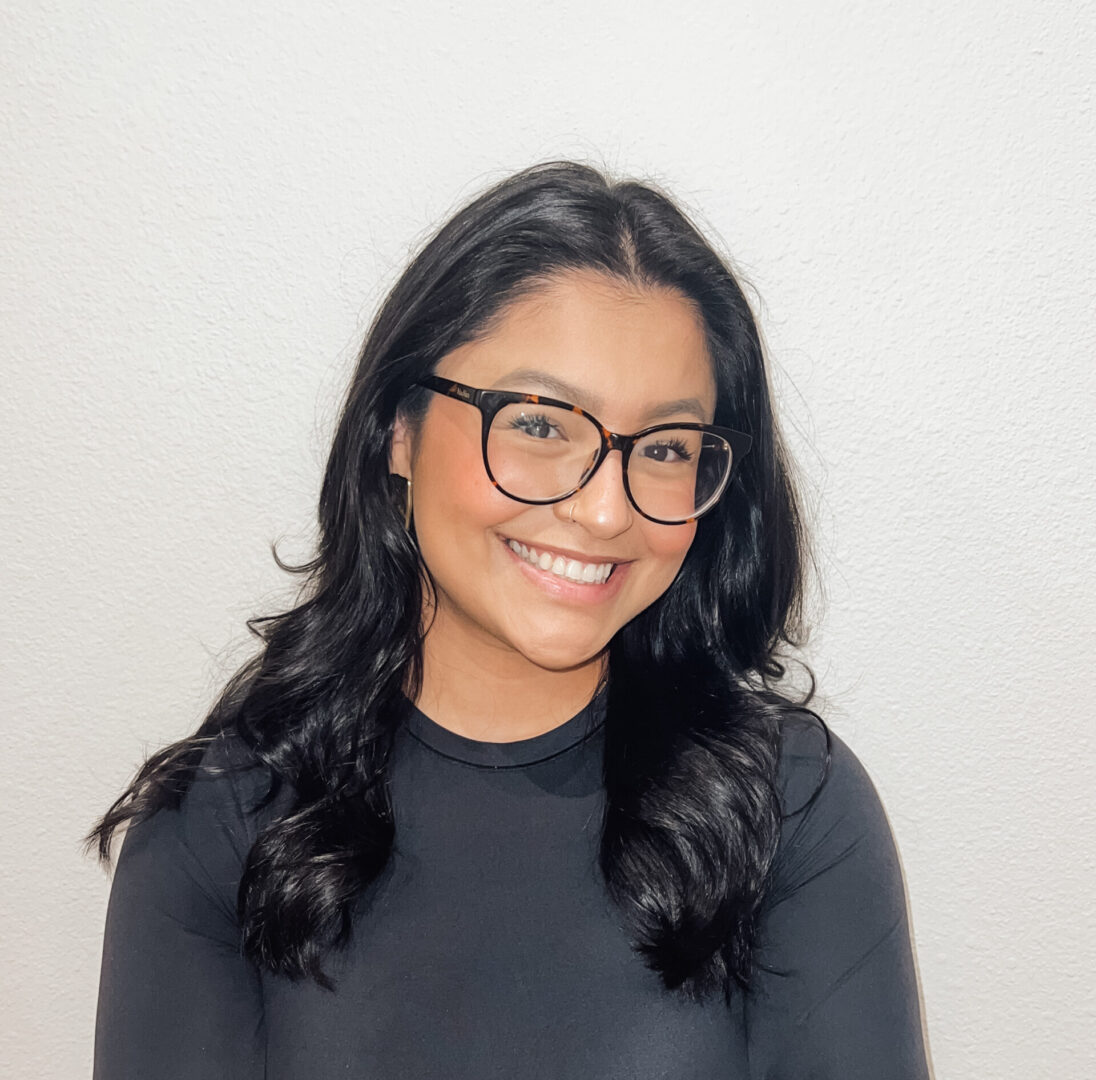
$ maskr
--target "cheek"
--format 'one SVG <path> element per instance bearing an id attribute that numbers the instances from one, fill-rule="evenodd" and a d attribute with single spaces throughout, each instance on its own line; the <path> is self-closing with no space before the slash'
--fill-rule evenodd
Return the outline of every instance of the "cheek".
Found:
<path id="1" fill-rule="evenodd" d="M 696 534 L 696 524 L 675 526 L 657 526 L 652 523 L 646 533 L 646 541 L 647 549 L 651 557 L 679 566 L 686 556 Z"/>
<path id="2" fill-rule="evenodd" d="M 515 504 L 496 490 L 486 475 L 477 431 L 474 439 L 471 432 L 443 423 L 432 426 L 429 439 L 424 442 L 416 465 L 415 500 L 417 511 L 417 528 L 457 533 L 464 527 L 481 527 L 503 519 Z"/>

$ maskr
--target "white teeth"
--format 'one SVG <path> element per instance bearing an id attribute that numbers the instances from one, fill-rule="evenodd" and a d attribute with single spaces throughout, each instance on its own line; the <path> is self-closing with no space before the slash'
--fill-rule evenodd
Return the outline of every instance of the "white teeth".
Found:
<path id="1" fill-rule="evenodd" d="M 573 559 L 569 560 L 546 551 L 539 553 L 533 548 L 529 548 L 512 539 L 507 543 L 515 553 L 525 560 L 541 569 L 575 582 L 587 584 L 603 584 L 609 577 L 614 563 L 599 564 L 586 564 Z"/>

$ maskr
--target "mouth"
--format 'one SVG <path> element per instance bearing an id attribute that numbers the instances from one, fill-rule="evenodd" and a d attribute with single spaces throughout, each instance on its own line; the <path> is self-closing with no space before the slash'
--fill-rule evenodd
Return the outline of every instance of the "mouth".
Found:
<path id="1" fill-rule="evenodd" d="M 547 547 L 539 548 L 516 539 L 500 535 L 499 538 L 524 575 L 558 598 L 580 601 L 593 601 L 603 599 L 617 591 L 631 561 L 593 556 L 578 557 L 579 553 Z"/>

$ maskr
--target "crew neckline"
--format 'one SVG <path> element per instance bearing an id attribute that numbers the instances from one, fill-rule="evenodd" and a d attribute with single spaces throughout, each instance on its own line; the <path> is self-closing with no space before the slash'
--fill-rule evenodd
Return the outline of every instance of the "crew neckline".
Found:
<path id="1" fill-rule="evenodd" d="M 507 742 L 482 741 L 463 736 L 438 724 L 408 699 L 407 727 L 412 736 L 443 756 L 471 765 L 492 768 L 526 767 L 565 752 L 591 736 L 604 724 L 607 686 L 602 685 L 587 704 L 576 714 L 558 726 L 531 738 Z"/>

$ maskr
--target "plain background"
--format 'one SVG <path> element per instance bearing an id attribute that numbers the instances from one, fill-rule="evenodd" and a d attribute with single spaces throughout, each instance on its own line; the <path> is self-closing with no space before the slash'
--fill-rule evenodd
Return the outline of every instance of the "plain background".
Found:
<path id="1" fill-rule="evenodd" d="M 938 1078 L 1093 1076 L 1096 1051 L 1091 682 L 1096 641 L 1093 266 L 1096 123 L 1092 107 L 1096 8 L 1058 3 L 724 2 L 387 3 L 13 2 L 0 10 L 3 113 L 2 401 L 2 754 L 4 967 L 0 1055 L 6 1076 L 72 1078 L 89 1072 L 107 878 L 78 843 L 149 751 L 194 729 L 222 681 L 251 650 L 242 621 L 293 596 L 267 545 L 292 558 L 308 554 L 323 454 L 354 353 L 376 304 L 428 230 L 489 182 L 534 161 L 571 155 L 667 185 L 757 288 L 783 419 L 803 470 L 824 575 L 808 657 L 821 681 L 820 708 L 868 766 L 888 808 L 904 859 L 933 1054 Z"/>

